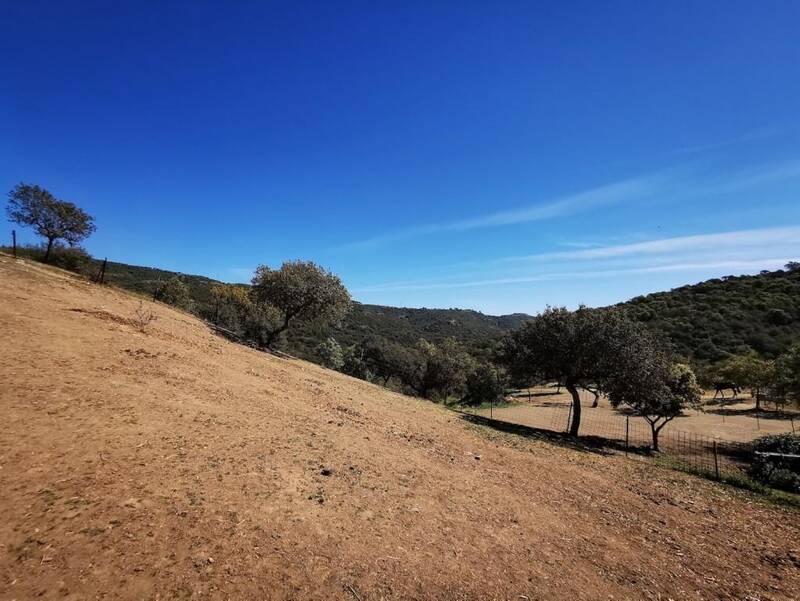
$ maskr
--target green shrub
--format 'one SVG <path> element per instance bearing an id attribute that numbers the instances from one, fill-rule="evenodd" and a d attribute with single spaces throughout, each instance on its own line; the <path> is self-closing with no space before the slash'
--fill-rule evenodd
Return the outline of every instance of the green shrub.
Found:
<path id="1" fill-rule="evenodd" d="M 86 250 L 78 246 L 71 247 L 56 242 L 51 249 L 50 256 L 46 262 L 48 264 L 66 270 L 84 275 L 92 275 L 93 267 L 93 262 L 92 258 Z M 18 248 L 18 256 L 26 257 L 39 262 L 45 262 L 46 246 L 42 245 L 29 245 Z"/>
<path id="2" fill-rule="evenodd" d="M 800 455 L 800 436 L 789 434 L 763 436 L 753 443 L 754 456 L 751 464 L 748 469 L 748 474 L 758 481 L 778 489 L 794 493 L 800 493 L 800 459 L 780 456 L 781 455 Z M 762 453 L 775 453 L 780 455 L 766 455 Z"/>

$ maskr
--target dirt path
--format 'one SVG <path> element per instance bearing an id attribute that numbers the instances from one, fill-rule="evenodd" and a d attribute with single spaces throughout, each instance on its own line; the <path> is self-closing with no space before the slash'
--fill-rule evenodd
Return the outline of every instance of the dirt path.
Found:
<path id="1" fill-rule="evenodd" d="M 131 322 L 139 299 L 0 255 L 0 410 L 0 599 L 515 599 L 736 599 L 789 600 L 800 590 L 800 513 L 771 506 L 752 496 L 685 475 L 615 457 L 606 457 L 494 433 L 465 423 L 450 412 L 305 363 L 278 359 L 219 339 L 193 317 L 146 301 L 159 317 L 143 334 Z"/>

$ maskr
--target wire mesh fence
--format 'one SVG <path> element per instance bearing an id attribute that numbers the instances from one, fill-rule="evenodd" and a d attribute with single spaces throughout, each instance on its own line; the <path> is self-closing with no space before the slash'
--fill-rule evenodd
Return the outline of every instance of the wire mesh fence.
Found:
<path id="1" fill-rule="evenodd" d="M 650 424 L 642 417 L 621 412 L 610 413 L 606 410 L 596 410 L 588 406 L 582 406 L 579 437 L 614 451 L 641 458 L 656 459 L 661 463 L 683 470 L 707 474 L 717 478 L 745 473 L 753 457 L 753 444 L 749 441 L 734 441 L 699 433 L 677 429 L 671 422 L 658 433 L 657 453 L 654 449 L 653 433 Z M 459 411 L 495 421 L 557 434 L 567 434 L 573 417 L 571 404 L 553 402 L 533 405 L 527 403 L 492 405 L 477 407 L 459 406 Z"/>

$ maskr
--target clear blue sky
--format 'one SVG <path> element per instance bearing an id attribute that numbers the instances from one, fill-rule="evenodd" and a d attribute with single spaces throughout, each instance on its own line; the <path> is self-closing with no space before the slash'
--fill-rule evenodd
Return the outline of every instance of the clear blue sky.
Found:
<path id="1" fill-rule="evenodd" d="M 340 275 L 358 300 L 392 305 L 475 308 L 490 313 L 535 312 L 547 304 L 603 304 L 720 275 L 774 268 L 800 253 L 800 2 L 713 2 L 230 2 L 0 2 L 0 190 L 22 181 L 37 183 L 93 213 L 99 230 L 85 245 L 95 256 L 244 282 L 257 264 L 312 258 Z"/>

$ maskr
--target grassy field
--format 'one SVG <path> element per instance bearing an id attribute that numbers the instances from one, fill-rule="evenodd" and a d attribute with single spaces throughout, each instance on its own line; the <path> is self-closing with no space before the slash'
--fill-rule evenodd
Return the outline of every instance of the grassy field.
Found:
<path id="1" fill-rule="evenodd" d="M 667 469 L 589 450 L 559 446 L 474 425 L 438 405 L 393 393 L 301 361 L 281 359 L 220 339 L 193 316 L 144 300 L 157 319 L 142 330 L 134 319 L 141 300 L 122 291 L 96 286 L 65 273 L 0 255 L 0 410 L 0 599 L 9 599 L 483 599 L 795 599 L 800 586 L 800 521 L 797 511 L 775 507 L 758 496 Z"/>

